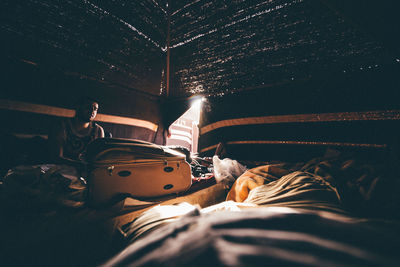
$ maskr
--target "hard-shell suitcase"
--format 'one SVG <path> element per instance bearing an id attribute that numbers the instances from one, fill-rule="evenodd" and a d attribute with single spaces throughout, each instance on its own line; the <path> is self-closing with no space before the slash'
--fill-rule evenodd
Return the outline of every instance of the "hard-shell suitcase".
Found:
<path id="1" fill-rule="evenodd" d="M 190 188 L 192 182 L 190 165 L 185 161 L 185 155 L 179 152 L 168 148 L 143 141 L 111 138 L 95 139 L 88 147 L 86 155 L 89 168 L 89 198 L 92 204 L 101 204 L 109 201 L 122 195 L 140 198 L 151 198 L 163 196 L 175 193 L 180 193 Z"/>

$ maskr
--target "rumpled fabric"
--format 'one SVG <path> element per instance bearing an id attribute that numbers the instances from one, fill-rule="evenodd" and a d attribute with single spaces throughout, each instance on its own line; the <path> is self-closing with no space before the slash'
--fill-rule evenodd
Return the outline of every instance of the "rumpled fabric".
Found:
<path id="1" fill-rule="evenodd" d="M 120 266 L 295 266 L 396 266 L 400 259 L 398 251 L 400 247 L 399 230 L 399 225 L 380 223 L 347 217 L 328 212 L 313 212 L 289 208 L 267 207 L 259 207 L 239 211 L 223 210 L 206 213 L 198 212 L 189 214 L 152 232 L 144 238 L 137 240 L 101 266 L 105 267 Z"/>
<path id="2" fill-rule="evenodd" d="M 106 210 L 97 211 L 87 207 L 86 202 L 87 187 L 79 172 L 75 167 L 66 165 L 43 164 L 35 165 L 18 166 L 10 170 L 1 182 L 0 197 L 0 209 L 1 213 L 0 228 L 0 251 L 1 265 L 7 266 L 89 266 L 100 261 L 111 250 L 107 246 L 111 240 L 107 240 L 108 229 L 103 228 L 103 224 L 107 218 L 111 217 L 113 213 Z"/>
<path id="3" fill-rule="evenodd" d="M 396 174 L 385 161 L 373 163 L 334 153 L 320 158 L 315 158 L 305 163 L 288 164 L 284 163 L 263 165 L 246 171 L 236 180 L 227 197 L 228 201 L 193 212 L 181 214 L 159 228 L 147 229 L 147 235 L 137 239 L 103 266 L 276 266 L 397 266 L 400 261 L 400 221 L 395 219 L 397 211 L 389 201 L 395 199 L 399 189 Z M 150 227 L 153 220 L 140 223 Z M 139 234 L 140 227 L 133 230 Z M 389 219 L 384 216 L 374 217 L 378 215 L 388 215 Z M 381 213 L 377 212 L 380 206 Z"/>
<path id="4" fill-rule="evenodd" d="M 242 202 L 255 203 L 259 205 L 277 205 L 295 207 L 299 207 L 334 210 L 345 210 L 357 216 L 400 219 L 400 214 L 395 211 L 400 204 L 400 169 L 398 163 L 392 161 L 390 157 L 379 155 L 375 158 L 368 158 L 352 153 L 341 153 L 330 149 L 324 156 L 312 159 L 307 162 L 266 164 L 248 170 L 236 179 L 227 196 L 227 200 Z"/>
<path id="5" fill-rule="evenodd" d="M 312 210 L 331 211 L 333 212 L 344 213 L 341 207 L 341 199 L 336 189 L 323 178 L 311 173 L 296 171 L 282 177 L 274 181 L 259 186 L 250 191 L 249 195 L 244 202 L 255 204 L 262 206 L 273 206 L 297 208 Z"/>
<path id="6" fill-rule="evenodd" d="M 86 199 L 87 187 L 84 178 L 81 177 L 79 172 L 75 167 L 66 165 L 45 164 L 41 165 L 34 165 L 18 166 L 9 170 L 2 180 L 1 192 L 0 196 L 4 205 L 9 202 L 14 210 L 40 210 L 63 207 L 72 208 L 78 208 L 84 206 Z"/>

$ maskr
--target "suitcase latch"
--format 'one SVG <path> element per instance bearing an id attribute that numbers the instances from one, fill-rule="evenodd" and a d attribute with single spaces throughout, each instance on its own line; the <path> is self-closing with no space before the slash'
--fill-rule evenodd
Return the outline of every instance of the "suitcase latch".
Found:
<path id="1" fill-rule="evenodd" d="M 109 176 L 113 176 L 112 175 L 114 169 L 114 166 L 111 166 L 107 168 L 109 175 Z"/>

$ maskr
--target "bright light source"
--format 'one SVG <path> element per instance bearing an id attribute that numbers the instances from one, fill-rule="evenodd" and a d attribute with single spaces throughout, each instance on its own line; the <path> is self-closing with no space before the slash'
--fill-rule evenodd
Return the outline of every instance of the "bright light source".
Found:
<path id="1" fill-rule="evenodd" d="M 191 106 L 191 108 L 199 109 L 201 108 L 202 100 L 203 99 L 199 99 L 194 101 L 193 102 Z"/>
<path id="2" fill-rule="evenodd" d="M 202 101 L 203 103 L 206 99 L 203 97 L 199 98 L 198 98 L 192 102 L 191 107 L 192 108 L 200 110 L 201 109 Z"/>
<path id="3" fill-rule="evenodd" d="M 196 96 L 188 100 L 190 107 L 186 112 L 171 125 L 170 130 L 171 135 L 167 137 L 166 145 L 177 145 L 182 146 L 188 149 L 193 153 L 197 153 L 199 130 L 198 128 L 202 106 L 202 102 L 206 101 L 206 98 L 200 96 Z"/>

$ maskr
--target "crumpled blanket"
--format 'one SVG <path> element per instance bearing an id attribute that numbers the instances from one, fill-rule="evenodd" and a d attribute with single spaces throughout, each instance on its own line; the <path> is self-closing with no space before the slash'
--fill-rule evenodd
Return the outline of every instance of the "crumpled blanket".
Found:
<path id="1" fill-rule="evenodd" d="M 84 180 L 74 166 L 48 164 L 19 166 L 11 169 L 1 181 L 0 192 L 0 210 L 2 219 L 0 221 L 0 255 L 3 266 L 24 266 L 28 264 L 34 266 L 85 266 L 96 265 L 112 253 L 109 233 L 111 232 L 104 223 L 116 213 L 113 209 L 95 210 L 86 206 L 87 187 Z"/>
<path id="2" fill-rule="evenodd" d="M 343 153 L 333 150 L 328 150 L 325 156 L 313 159 L 305 163 L 285 163 L 264 165 L 248 170 L 236 180 L 227 196 L 227 200 L 267 205 L 275 203 L 295 205 L 295 201 L 308 201 L 311 208 L 313 203 L 322 204 L 328 209 L 337 207 L 349 211 L 353 214 L 360 216 L 391 218 L 400 218 L 399 214 L 395 212 L 400 204 L 400 178 L 398 166 L 391 158 L 384 155 L 377 157 L 371 158 L 352 153 Z M 256 190 L 249 198 L 252 190 Z M 323 190 L 327 194 L 321 193 Z"/>
<path id="3" fill-rule="evenodd" d="M 364 216 L 384 218 L 394 218 L 399 219 L 400 215 L 397 211 L 400 201 L 400 165 L 395 159 L 388 154 L 381 153 L 374 156 L 369 154 L 341 153 L 330 153 L 324 157 L 313 159 L 302 166 L 301 170 L 315 174 L 322 177 L 336 188 L 341 198 L 343 207 L 360 216 Z"/>
<path id="4" fill-rule="evenodd" d="M 10 203 L 13 210 L 33 210 L 38 211 L 46 209 L 66 207 L 69 208 L 78 208 L 83 206 L 85 202 L 87 190 L 86 185 L 86 181 L 80 176 L 78 171 L 75 167 L 66 165 L 44 164 L 42 165 L 34 165 L 18 166 L 9 170 L 2 180 L 1 191 L 0 196 L 3 204 Z"/>
<path id="5" fill-rule="evenodd" d="M 262 266 L 303 265 L 324 266 L 328 265 L 363 266 L 394 266 L 399 260 L 398 254 L 400 229 L 398 220 L 392 220 L 397 214 L 397 210 L 390 201 L 398 199 L 399 193 L 398 175 L 392 163 L 383 158 L 377 161 L 348 154 L 330 153 L 322 157 L 313 159 L 305 163 L 281 163 L 264 165 L 246 171 L 235 182 L 227 196 L 228 201 L 200 210 L 195 207 L 183 209 L 179 206 L 151 209 L 126 226 L 127 240 L 130 245 L 108 262 L 104 266 L 232 266 Z M 168 210 L 168 217 L 162 216 L 164 210 Z M 382 220 L 387 214 L 390 219 Z M 171 209 L 175 211 L 171 216 Z"/>
<path id="6" fill-rule="evenodd" d="M 200 210 L 196 212 L 189 212 L 178 220 L 164 225 L 142 238 L 135 241 L 102 266 L 106 267 L 117 266 L 395 266 L 399 261 L 399 230 L 398 225 L 384 224 L 376 224 L 372 222 L 339 216 L 335 213 L 326 213 L 306 211 L 300 211 L 296 209 L 271 207 L 258 207 L 240 211 L 222 210 L 204 213 Z"/>
<path id="7" fill-rule="evenodd" d="M 276 180 L 254 188 L 244 202 L 269 207 L 273 206 L 293 208 L 303 209 L 317 211 L 326 211 L 338 213 L 345 213 L 341 208 L 341 199 L 335 187 L 334 187 L 321 177 L 305 172 L 297 171 L 288 174 Z"/>

